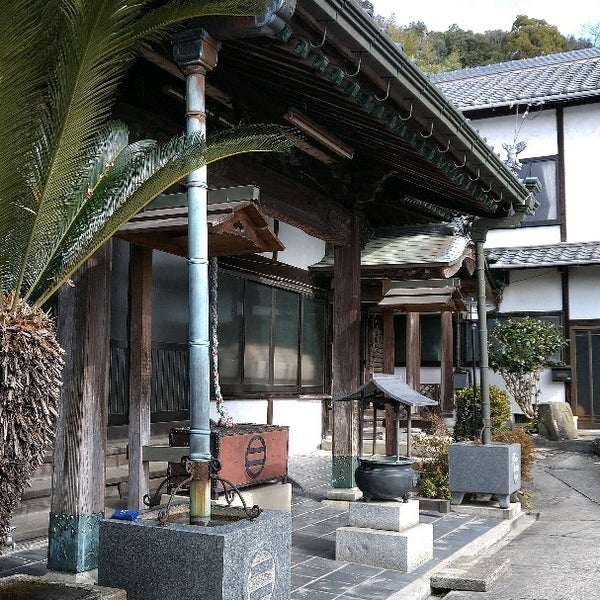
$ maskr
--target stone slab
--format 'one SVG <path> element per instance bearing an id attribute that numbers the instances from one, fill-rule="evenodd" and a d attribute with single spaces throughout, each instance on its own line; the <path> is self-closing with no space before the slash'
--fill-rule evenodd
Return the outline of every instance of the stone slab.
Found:
<path id="1" fill-rule="evenodd" d="M 431 559 L 433 555 L 433 524 L 420 524 L 401 532 L 397 532 L 353 527 L 344 527 L 336 529 L 336 560 L 355 563 L 408 572 L 412 571 Z"/>
<path id="2" fill-rule="evenodd" d="M 451 512 L 450 500 L 444 499 L 435 499 L 419 497 L 418 498 L 420 510 L 427 511 L 437 512 L 442 514 L 446 514 Z"/>
<path id="3" fill-rule="evenodd" d="M 393 531 L 399 532 L 419 524 L 419 500 L 410 500 L 407 502 L 388 501 L 382 502 L 359 502 L 351 503 L 349 507 L 349 525 L 352 527 Z"/>
<path id="4" fill-rule="evenodd" d="M 57 600 L 61 598 L 69 598 L 69 600 L 127 600 L 126 590 L 110 588 L 103 586 L 76 584 L 63 581 L 53 581 L 46 578 L 27 575 L 14 575 L 0 579 L 0 598 L 4 599 L 23 600 L 30 598 L 44 598 L 48 600 Z"/>
<path id="5" fill-rule="evenodd" d="M 508 508 L 500 508 L 495 502 L 479 503 L 471 503 L 467 502 L 459 505 L 453 505 L 451 511 L 460 514 L 465 514 L 473 516 L 480 516 L 484 518 L 507 519 L 516 519 L 522 512 L 522 507 L 520 502 L 511 502 Z"/>
<path id="6" fill-rule="evenodd" d="M 98 579 L 100 585 L 117 587 L 127 590 L 127 600 L 226 600 L 239 600 L 243 598 L 268 598 L 272 600 L 288 600 L 290 591 L 291 533 L 291 515 L 286 511 L 265 511 L 255 520 L 220 521 L 217 526 L 190 526 L 187 506 L 174 506 L 168 525 L 162 527 L 155 518 L 158 511 L 146 511 L 135 521 L 104 520 L 100 524 Z M 231 515 L 240 513 L 239 509 L 218 510 Z M 213 508 L 213 520 L 218 509 Z M 181 518 L 176 523 L 178 512 Z"/>
<path id="7" fill-rule="evenodd" d="M 361 499 L 363 495 L 361 490 L 357 487 L 353 487 L 349 488 L 333 488 L 327 489 L 324 493 L 324 499 L 328 500 L 337 501 L 354 502 Z"/>
<path id="8" fill-rule="evenodd" d="M 488 591 L 495 581 L 508 570 L 510 563 L 510 558 L 501 558 L 494 555 L 480 558 L 464 559 L 451 564 L 446 568 L 434 574 L 430 580 L 431 587 L 436 590 L 445 590 L 474 591 L 483 592 Z"/>

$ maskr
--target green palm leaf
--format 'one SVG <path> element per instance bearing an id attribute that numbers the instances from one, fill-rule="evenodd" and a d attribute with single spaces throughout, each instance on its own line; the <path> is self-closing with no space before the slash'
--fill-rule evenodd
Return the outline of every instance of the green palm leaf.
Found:
<path id="1" fill-rule="evenodd" d="M 219 14 L 259 14 L 264 8 L 265 0 L 173 0 L 155 9 L 151 0 L 22 0 L 0 3 L 0 193 L 0 291 L 15 290 L 15 298 L 41 292 L 47 277 L 48 260 L 54 261 L 73 224 L 81 218 L 88 201 L 88 188 L 96 189 L 95 177 L 105 180 L 105 164 L 92 162 L 98 157 L 111 156 L 99 150 L 103 137 L 103 128 L 112 109 L 116 89 L 132 60 L 146 45 L 176 24 L 190 18 Z M 124 147 L 120 141 L 114 149 L 120 153 Z M 140 147 L 126 151 L 138 156 Z"/>
<path id="2" fill-rule="evenodd" d="M 155 198 L 192 171 L 216 161 L 236 154 L 260 151 L 285 151 L 292 145 L 279 128 L 261 125 L 237 128 L 212 136 L 207 144 L 201 135 L 183 136 L 173 139 L 162 147 L 146 141 L 127 146 L 110 162 L 110 168 L 105 171 L 71 223 L 35 286 L 26 292 L 26 297 L 33 293 L 37 305 L 43 304 L 69 277 L 80 266 L 99 248 L 128 220 Z"/>

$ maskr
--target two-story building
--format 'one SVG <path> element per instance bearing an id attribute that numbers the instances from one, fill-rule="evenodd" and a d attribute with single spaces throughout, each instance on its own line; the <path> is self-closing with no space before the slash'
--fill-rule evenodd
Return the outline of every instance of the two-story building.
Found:
<path id="1" fill-rule="evenodd" d="M 479 67 L 435 75 L 430 78 L 465 116 L 502 158 L 516 163 L 519 178 L 538 177 L 544 189 L 538 197 L 541 206 L 518 229 L 490 231 L 487 236 L 486 255 L 490 271 L 505 285 L 497 306 L 490 308 L 490 323 L 511 316 L 529 315 L 561 324 L 569 343 L 559 360 L 572 368 L 572 381 L 558 381 L 557 370 L 542 373 L 540 402 L 569 401 L 581 427 L 591 427 L 600 420 L 600 207 L 596 153 L 600 144 L 600 47 L 570 52 Z M 493 382 L 503 384 L 499 378 Z"/>

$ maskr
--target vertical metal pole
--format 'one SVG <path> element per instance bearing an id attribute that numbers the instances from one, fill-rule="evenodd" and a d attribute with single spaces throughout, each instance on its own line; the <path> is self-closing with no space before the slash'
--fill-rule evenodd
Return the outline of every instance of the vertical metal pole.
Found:
<path id="1" fill-rule="evenodd" d="M 187 178 L 188 220 L 189 306 L 189 373 L 190 459 L 192 481 L 190 485 L 190 524 L 204 524 L 210 520 L 211 506 L 209 467 L 211 457 L 210 446 L 210 374 L 209 317 L 208 240 L 207 217 L 207 166 L 194 170 Z M 186 134 L 206 134 L 205 91 L 205 73 L 215 66 L 219 44 L 202 29 L 189 29 L 175 37 L 174 57 L 186 75 Z"/>
<path id="2" fill-rule="evenodd" d="M 399 404 L 394 406 L 395 416 L 396 441 L 396 462 L 400 461 L 400 408 Z"/>
<path id="3" fill-rule="evenodd" d="M 412 439 L 411 441 L 412 433 L 412 407 L 409 405 L 406 406 L 407 418 L 407 458 L 412 458 Z"/>
<path id="4" fill-rule="evenodd" d="M 478 317 L 479 333 L 480 387 L 483 425 L 482 438 L 483 444 L 491 444 L 491 415 L 489 389 L 489 370 L 487 324 L 486 305 L 484 257 L 484 241 L 476 241 L 476 264 L 477 286 Z"/>
<path id="5" fill-rule="evenodd" d="M 476 388 L 477 379 L 476 374 L 476 322 L 471 314 L 471 320 L 470 324 L 471 332 L 472 361 L 472 376 L 473 398 L 473 434 L 476 436 L 478 425 L 477 391 Z"/>

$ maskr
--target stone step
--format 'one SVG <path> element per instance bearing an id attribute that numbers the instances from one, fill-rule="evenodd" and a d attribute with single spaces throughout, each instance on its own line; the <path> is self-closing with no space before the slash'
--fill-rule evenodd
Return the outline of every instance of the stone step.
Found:
<path id="1" fill-rule="evenodd" d="M 430 580 L 431 588 L 435 590 L 454 591 L 472 591 L 483 592 L 488 591 L 496 580 L 507 571 L 511 559 L 492 555 L 472 558 L 464 557 L 434 574 Z"/>

